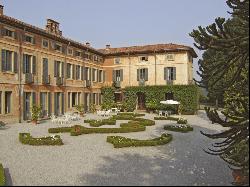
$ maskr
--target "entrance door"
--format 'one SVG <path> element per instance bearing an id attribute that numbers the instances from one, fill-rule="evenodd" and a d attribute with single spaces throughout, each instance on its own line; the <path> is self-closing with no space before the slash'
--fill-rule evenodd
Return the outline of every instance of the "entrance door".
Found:
<path id="1" fill-rule="evenodd" d="M 55 109 L 54 113 L 56 116 L 61 115 L 60 99 L 60 97 L 61 93 L 55 93 L 55 99 L 54 97 L 55 101 L 54 99 L 55 105 Z"/>
<path id="2" fill-rule="evenodd" d="M 85 112 L 87 112 L 89 108 L 89 95 L 90 94 L 86 93 L 84 95 L 84 108 Z"/>
<path id="3" fill-rule="evenodd" d="M 145 94 L 140 92 L 140 93 L 137 94 L 138 98 L 138 110 L 145 110 L 146 108 L 145 101 L 146 103 Z"/>

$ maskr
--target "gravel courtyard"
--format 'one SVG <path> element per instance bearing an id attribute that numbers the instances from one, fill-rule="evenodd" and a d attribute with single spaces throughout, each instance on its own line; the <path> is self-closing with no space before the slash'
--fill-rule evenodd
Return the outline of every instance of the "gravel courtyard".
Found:
<path id="1" fill-rule="evenodd" d="M 41 123 L 37 127 L 30 124 L 20 124 L 8 125 L 6 130 L 0 130 L 0 162 L 4 165 L 7 175 L 8 181 L 8 185 L 182 185 L 186 186 L 191 185 L 229 185 L 232 180 L 231 172 L 226 163 L 217 157 L 206 154 L 203 150 L 210 146 L 212 141 L 200 134 L 200 130 L 213 133 L 224 129 L 209 122 L 204 112 L 200 111 L 197 116 L 184 116 L 188 121 L 190 125 L 194 127 L 194 131 L 186 134 L 171 132 L 167 133 L 173 134 L 173 141 L 167 145 L 154 147 L 145 147 L 114 149 L 112 145 L 106 142 L 106 137 L 113 134 L 95 134 L 83 135 L 76 137 L 71 137 L 68 133 L 64 134 L 60 134 L 65 145 L 61 146 L 49 146 L 35 147 L 21 144 L 18 139 L 19 132 L 30 132 L 35 137 L 48 136 L 48 128 L 59 126 L 48 122 Z M 163 130 L 163 125 L 175 123 L 170 121 L 157 121 L 155 126 L 150 127 L 144 132 L 121 134 L 115 134 L 127 137 L 141 139 L 146 139 L 153 138 L 167 132 Z M 97 115 L 89 115 L 84 119 L 90 119 L 97 118 Z M 147 114 L 145 118 L 152 119 L 156 115 Z M 83 122 L 78 121 L 71 124 L 79 124 L 83 125 Z M 125 121 L 118 121 L 117 128 L 120 123 Z M 84 126 L 89 127 L 86 123 Z"/>

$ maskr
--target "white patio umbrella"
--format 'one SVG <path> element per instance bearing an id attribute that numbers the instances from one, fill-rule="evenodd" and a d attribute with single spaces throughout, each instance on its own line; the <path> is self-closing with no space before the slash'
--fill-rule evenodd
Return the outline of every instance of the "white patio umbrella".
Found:
<path id="1" fill-rule="evenodd" d="M 166 104 L 167 106 L 167 104 L 174 105 L 179 105 L 180 103 L 180 102 L 172 100 L 165 100 L 167 101 L 163 101 L 159 102 L 162 104 Z"/>

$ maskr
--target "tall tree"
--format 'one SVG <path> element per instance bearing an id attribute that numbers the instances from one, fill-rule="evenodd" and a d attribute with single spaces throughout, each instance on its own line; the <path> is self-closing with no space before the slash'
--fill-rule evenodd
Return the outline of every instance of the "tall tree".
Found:
<path id="1" fill-rule="evenodd" d="M 249 145 L 249 66 L 249 0 L 227 0 L 227 4 L 232 10 L 232 18 L 226 21 L 224 18 L 217 18 L 213 24 L 205 28 L 200 27 L 189 35 L 194 38 L 196 47 L 201 50 L 206 50 L 209 59 L 207 62 L 203 61 L 199 62 L 201 81 L 197 81 L 198 84 L 203 87 L 209 87 L 209 91 L 214 94 L 224 94 L 224 98 L 225 106 L 221 116 L 216 110 L 206 109 L 207 114 L 210 120 L 214 123 L 218 123 L 229 129 L 219 134 L 209 134 L 201 133 L 213 139 L 218 139 L 223 138 L 223 141 L 218 143 L 213 144 L 213 148 L 207 151 L 209 154 L 218 155 L 232 166 L 242 169 L 247 176 L 249 173 L 249 153 L 248 149 Z M 211 54 L 215 54 L 212 60 Z"/>

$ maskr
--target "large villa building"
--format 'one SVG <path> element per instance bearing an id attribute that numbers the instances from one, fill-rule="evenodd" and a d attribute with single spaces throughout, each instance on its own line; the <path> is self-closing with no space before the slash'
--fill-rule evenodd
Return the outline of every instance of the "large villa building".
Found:
<path id="1" fill-rule="evenodd" d="M 47 20 L 46 28 L 42 29 L 4 15 L 4 7 L 0 5 L 0 104 L 0 121 L 14 121 L 18 122 L 31 119 L 31 108 L 33 104 L 37 104 L 41 105 L 43 110 L 42 116 L 47 117 L 52 114 L 59 115 L 72 110 L 75 105 L 83 104 L 87 111 L 91 103 L 99 106 L 102 102 L 101 88 L 105 86 L 113 86 L 117 88 L 123 88 L 129 86 L 146 86 L 176 84 L 184 85 L 193 84 L 193 58 L 198 57 L 193 48 L 187 46 L 174 44 L 164 44 L 115 48 L 108 45 L 103 49 L 95 49 L 88 43 L 83 44 L 64 37 L 59 27 L 59 23 L 50 19 Z"/>

